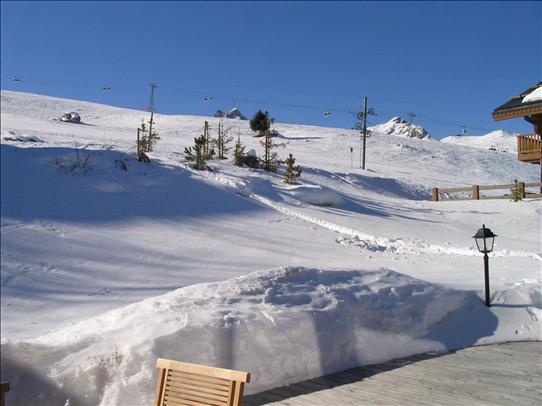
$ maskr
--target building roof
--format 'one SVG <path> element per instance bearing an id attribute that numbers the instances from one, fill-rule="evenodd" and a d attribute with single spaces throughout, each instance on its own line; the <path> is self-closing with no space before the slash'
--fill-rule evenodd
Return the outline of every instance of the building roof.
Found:
<path id="1" fill-rule="evenodd" d="M 540 93 L 538 89 L 542 87 L 542 82 L 537 82 L 539 83 L 531 87 L 517 96 L 512 97 L 508 102 L 496 108 L 493 112 L 493 118 L 497 121 L 519 117 L 529 116 L 538 114 L 542 114 L 542 98 L 536 97 L 526 97 L 532 94 L 534 92 Z"/>

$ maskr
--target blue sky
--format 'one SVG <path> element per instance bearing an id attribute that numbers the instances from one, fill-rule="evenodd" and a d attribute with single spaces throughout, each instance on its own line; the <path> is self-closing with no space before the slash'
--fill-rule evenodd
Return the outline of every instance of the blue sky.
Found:
<path id="1" fill-rule="evenodd" d="M 150 81 L 157 83 L 156 106 L 160 113 L 211 115 L 217 109 L 225 110 L 235 105 L 248 116 L 259 109 L 268 110 L 277 121 L 351 128 L 355 120 L 350 113 L 360 108 L 364 94 L 379 115 L 371 121 L 377 123 L 411 111 L 417 114 L 416 120 L 438 138 L 460 132 L 463 124 L 472 136 L 500 128 L 520 132 L 532 131 L 532 127 L 520 119 L 494 123 L 490 112 L 514 95 L 542 79 L 542 2 L 148 2 L 21 2 L 1 1 L 1 88 L 98 102 L 133 108 L 144 108 L 148 101 Z M 202 101 L 207 94 L 215 99 L 208 103 Z M 22 80 L 18 84 L 11 82 L 14 75 Z M 111 91 L 101 90 L 105 84 L 111 85 Z"/>

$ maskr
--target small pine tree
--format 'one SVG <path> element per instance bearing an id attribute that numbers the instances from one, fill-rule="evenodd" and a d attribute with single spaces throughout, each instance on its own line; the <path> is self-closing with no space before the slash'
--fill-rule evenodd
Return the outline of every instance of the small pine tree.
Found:
<path id="1" fill-rule="evenodd" d="M 258 133 L 257 136 L 259 137 L 263 137 L 266 131 L 270 129 L 271 124 L 273 123 L 273 119 L 269 118 L 269 112 L 267 111 L 263 112 L 260 110 L 255 113 L 253 117 L 250 121 L 250 127 L 253 131 Z"/>
<path id="2" fill-rule="evenodd" d="M 204 131 L 203 136 L 205 141 L 203 147 L 203 154 L 207 155 L 209 152 L 210 141 L 209 132 L 209 128 L 208 121 L 205 121 L 204 124 Z"/>
<path id="3" fill-rule="evenodd" d="M 241 144 L 240 135 L 238 135 L 238 138 L 236 143 L 234 147 L 234 165 L 239 166 L 243 166 L 245 156 L 246 156 L 245 152 L 245 148 L 246 147 Z"/>
<path id="4" fill-rule="evenodd" d="M 142 121 L 141 127 L 137 129 L 138 133 L 137 148 L 138 160 L 148 162 L 149 160 L 147 153 L 152 152 L 153 148 L 156 143 L 160 138 L 157 132 L 153 130 L 153 124 L 156 124 L 153 120 L 153 112 L 151 112 L 151 116 L 149 122 L 149 130 L 147 130 L 144 122 Z"/>
<path id="5" fill-rule="evenodd" d="M 206 136 L 202 135 L 194 139 L 195 146 L 191 147 L 186 147 L 184 151 L 186 160 L 194 162 L 193 168 L 197 170 L 202 170 L 206 168 L 205 164 L 207 160 L 211 159 L 214 154 L 214 150 L 212 149 L 206 153 L 204 152 L 205 144 L 205 137 Z"/>
<path id="6" fill-rule="evenodd" d="M 296 179 L 301 176 L 302 169 L 300 165 L 294 166 L 295 162 L 295 159 L 291 153 L 290 153 L 288 158 L 285 161 L 285 162 L 287 166 L 285 173 L 285 180 L 284 178 L 285 183 L 290 184 L 297 184 L 297 183 Z"/>
<path id="7" fill-rule="evenodd" d="M 515 186 L 512 190 L 511 188 L 511 195 L 512 199 L 514 202 L 518 202 L 523 200 L 523 190 L 517 180 L 515 180 Z"/>
<path id="8" fill-rule="evenodd" d="M 274 149 L 280 147 L 285 147 L 285 144 L 279 143 L 274 142 L 268 130 L 264 132 L 265 137 L 264 140 L 261 140 L 260 143 L 264 148 L 263 168 L 267 171 L 276 171 L 282 162 L 280 160 L 277 153 L 271 151 Z"/>
<path id="9" fill-rule="evenodd" d="M 146 127 L 143 119 L 141 125 L 137 130 L 137 156 L 139 161 L 149 162 L 149 158 L 146 154 L 148 147 L 148 139 Z"/>
<path id="10" fill-rule="evenodd" d="M 212 142 L 216 145 L 218 153 L 218 159 L 228 159 L 225 155 L 231 148 L 228 146 L 234 138 L 228 135 L 230 128 L 224 130 L 223 125 L 219 122 L 218 133 L 217 138 Z"/>

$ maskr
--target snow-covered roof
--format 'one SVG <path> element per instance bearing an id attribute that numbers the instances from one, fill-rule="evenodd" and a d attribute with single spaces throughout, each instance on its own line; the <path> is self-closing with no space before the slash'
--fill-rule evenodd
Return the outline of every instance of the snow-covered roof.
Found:
<path id="1" fill-rule="evenodd" d="M 542 87 L 539 87 L 537 88 L 526 96 L 524 97 L 522 102 L 525 103 L 542 100 Z"/>
<path id="2" fill-rule="evenodd" d="M 532 115 L 537 115 L 542 114 L 542 82 L 539 83 L 531 87 L 517 96 L 512 97 L 508 102 L 496 108 L 493 112 L 493 117 L 496 121 Z"/>

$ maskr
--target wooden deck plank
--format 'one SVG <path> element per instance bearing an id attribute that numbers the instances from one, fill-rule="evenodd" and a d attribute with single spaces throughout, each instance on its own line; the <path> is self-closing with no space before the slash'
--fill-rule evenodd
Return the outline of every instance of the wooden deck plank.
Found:
<path id="1" fill-rule="evenodd" d="M 276 406 L 393 405 L 453 405 L 462 404 L 486 406 L 491 405 L 515 406 L 534 405 L 542 405 L 542 342 L 530 342 L 474 347 L 443 355 L 434 356 L 420 355 L 402 360 L 396 360 L 385 364 L 366 366 L 276 389 L 251 396 L 245 397 L 244 404 L 248 406 L 255 406 L 267 404 Z"/>

